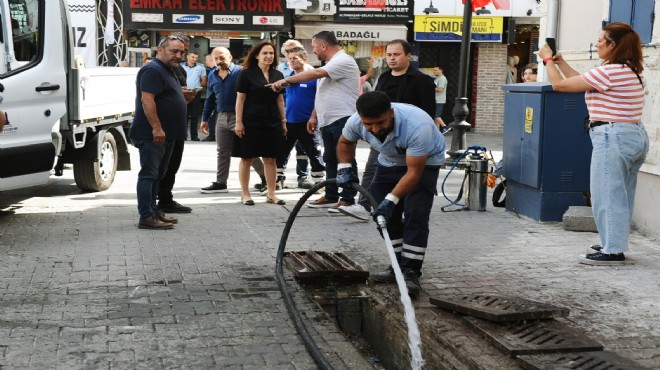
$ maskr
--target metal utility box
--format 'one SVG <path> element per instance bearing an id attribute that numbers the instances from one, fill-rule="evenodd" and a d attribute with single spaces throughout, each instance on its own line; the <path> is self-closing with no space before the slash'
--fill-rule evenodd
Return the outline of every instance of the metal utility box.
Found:
<path id="1" fill-rule="evenodd" d="M 546 82 L 503 85 L 505 93 L 504 128 L 504 174 L 507 179 L 506 198 L 506 209 L 538 221 L 561 221 L 563 215 L 569 206 L 586 205 L 586 198 L 583 192 L 589 192 L 589 172 L 592 147 L 589 136 L 584 132 L 583 123 L 588 114 L 584 99 L 584 93 L 561 93 L 553 91 L 551 85 Z"/>

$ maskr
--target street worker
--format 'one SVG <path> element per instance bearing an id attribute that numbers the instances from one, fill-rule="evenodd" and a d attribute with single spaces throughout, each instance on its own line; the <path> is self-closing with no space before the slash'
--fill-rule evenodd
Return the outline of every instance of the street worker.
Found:
<path id="1" fill-rule="evenodd" d="M 339 162 L 337 180 L 338 186 L 346 188 L 358 182 L 357 175 L 351 170 L 351 163 L 354 159 L 358 140 L 365 140 L 380 153 L 377 159 L 376 170 L 371 186 L 371 192 L 378 204 L 373 214 L 374 221 L 379 216 L 383 216 L 387 224 L 387 231 L 389 235 L 410 296 L 415 299 L 421 292 L 419 279 L 428 241 L 430 212 L 432 207 L 440 168 L 445 159 L 445 143 L 444 138 L 429 115 L 421 109 L 412 105 L 397 103 L 391 103 L 387 93 L 375 91 L 361 95 L 356 104 L 357 112 L 348 119 L 338 144 L 337 153 Z M 377 283 L 391 283 L 396 281 L 392 265 L 386 271 L 370 274 L 370 280 Z"/>
<path id="2" fill-rule="evenodd" d="M 407 103 L 418 107 L 434 118 L 436 108 L 435 97 L 435 85 L 432 78 L 411 65 L 412 53 L 412 47 L 406 40 L 396 39 L 389 42 L 386 47 L 386 58 L 389 70 L 381 74 L 376 84 L 375 91 L 382 91 L 386 93 L 392 102 Z M 368 221 L 371 207 L 365 196 L 361 193 L 357 204 L 343 205 L 338 208 L 339 212 L 363 221 Z M 369 154 L 362 177 L 361 185 L 369 190 L 375 171 L 378 152 L 373 147 Z"/>
<path id="3" fill-rule="evenodd" d="M 155 205 L 160 182 L 168 167 L 175 141 L 186 139 L 186 101 L 181 86 L 173 70 L 178 67 L 185 53 L 185 44 L 178 36 L 169 36 L 162 39 L 158 45 L 156 58 L 150 63 L 140 69 L 136 78 L 136 98 L 135 117 L 130 129 L 129 136 L 133 144 L 139 151 L 141 168 L 138 176 L 136 193 L 140 218 L 137 228 L 146 229 L 171 229 L 178 219 L 165 216 Z"/>

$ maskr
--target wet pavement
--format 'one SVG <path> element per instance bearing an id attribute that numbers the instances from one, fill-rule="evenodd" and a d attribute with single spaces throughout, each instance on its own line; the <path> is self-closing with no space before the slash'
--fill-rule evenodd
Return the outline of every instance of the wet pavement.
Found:
<path id="1" fill-rule="evenodd" d="M 289 203 L 284 207 L 271 204 L 254 192 L 255 207 L 242 206 L 234 160 L 227 194 L 201 194 L 199 190 L 215 180 L 215 143 L 187 142 L 181 169 L 175 187 L 175 200 L 194 208 L 192 214 L 178 215 L 179 222 L 172 231 L 138 230 L 135 191 L 138 153 L 132 148 L 134 171 L 119 173 L 111 190 L 101 193 L 79 193 L 70 170 L 47 186 L 0 193 L 0 324 L 0 365 L 4 368 L 145 368 L 312 369 L 316 367 L 290 320 L 274 278 L 275 255 L 284 223 L 302 191 L 296 188 L 294 169 L 288 169 L 288 187 L 277 194 Z M 660 247 L 656 238 L 633 234 L 628 259 L 634 263 L 617 267 L 580 266 L 575 258 L 598 240 L 597 234 L 564 231 L 559 223 L 537 223 L 488 205 L 486 212 L 462 211 L 442 212 L 448 200 L 437 196 L 431 218 L 429 246 L 421 280 L 424 292 L 416 304 L 427 320 L 432 311 L 428 296 L 487 292 L 512 295 L 566 307 L 571 315 L 561 320 L 603 344 L 608 349 L 650 368 L 660 368 Z M 286 249 L 341 252 L 373 271 L 388 267 L 388 256 L 373 223 L 363 223 L 349 217 L 304 207 L 295 222 Z M 355 369 L 372 368 L 369 359 L 362 358 L 318 308 L 303 298 L 295 282 L 288 282 L 317 342 L 335 368 Z M 481 144 L 494 151 L 496 158 L 501 158 L 502 136 L 469 133 L 468 145 Z M 498 353 L 495 349 L 479 348 L 481 342 L 465 338 L 465 350 L 483 358 L 482 365 Z M 447 181 L 448 196 L 455 199 L 463 174 L 456 170 Z M 358 149 L 358 161 L 363 164 L 369 151 L 363 144 Z M 426 368 L 437 368 L 441 365 L 428 363 Z M 439 184 L 448 172 L 443 169 Z"/>

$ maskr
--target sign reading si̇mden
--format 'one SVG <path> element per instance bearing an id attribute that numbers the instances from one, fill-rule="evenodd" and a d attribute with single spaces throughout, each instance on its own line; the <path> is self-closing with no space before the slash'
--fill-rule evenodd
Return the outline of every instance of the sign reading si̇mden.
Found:
<path id="1" fill-rule="evenodd" d="M 460 42 L 462 37 L 463 17 L 457 16 L 415 16 L 414 29 L 414 41 L 456 42 Z M 472 19 L 471 36 L 471 42 L 502 42 L 503 26 L 503 17 L 474 16 Z"/>
<path id="2" fill-rule="evenodd" d="M 286 8 L 286 0 L 152 0 L 123 0 L 123 5 L 125 25 L 127 28 L 140 29 L 217 30 L 220 26 L 223 30 L 260 31 L 291 31 L 292 10 Z"/>

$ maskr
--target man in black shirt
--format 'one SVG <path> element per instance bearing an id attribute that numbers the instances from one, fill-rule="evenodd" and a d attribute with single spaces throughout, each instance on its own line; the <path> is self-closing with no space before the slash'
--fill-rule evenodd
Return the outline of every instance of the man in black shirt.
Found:
<path id="1" fill-rule="evenodd" d="M 165 176 L 161 179 L 158 194 L 158 209 L 163 212 L 168 213 L 190 213 L 193 208 L 182 205 L 174 200 L 172 191 L 175 181 L 175 177 L 181 164 L 183 154 L 185 139 L 177 139 L 174 144 L 170 161 Z M 187 104 L 195 98 L 196 91 L 186 89 L 186 70 L 179 64 L 174 70 L 175 75 L 182 89 Z M 172 36 L 183 40 L 186 53 L 189 46 L 189 38 L 183 34 L 177 33 Z"/>
<path id="2" fill-rule="evenodd" d="M 386 60 L 390 70 L 383 72 L 378 79 L 375 90 L 385 92 L 392 102 L 405 103 L 414 105 L 425 111 L 430 117 L 434 117 L 436 104 L 435 99 L 435 85 L 432 78 L 411 65 L 412 49 L 410 44 L 406 40 L 396 39 L 389 42 L 386 47 Z M 342 213 L 366 222 L 370 220 L 370 212 L 371 206 L 364 196 L 360 193 L 359 202 L 349 206 L 341 206 L 337 209 Z M 361 185 L 369 190 L 375 171 L 377 158 L 379 153 L 371 147 L 367 163 L 362 178 Z"/>

